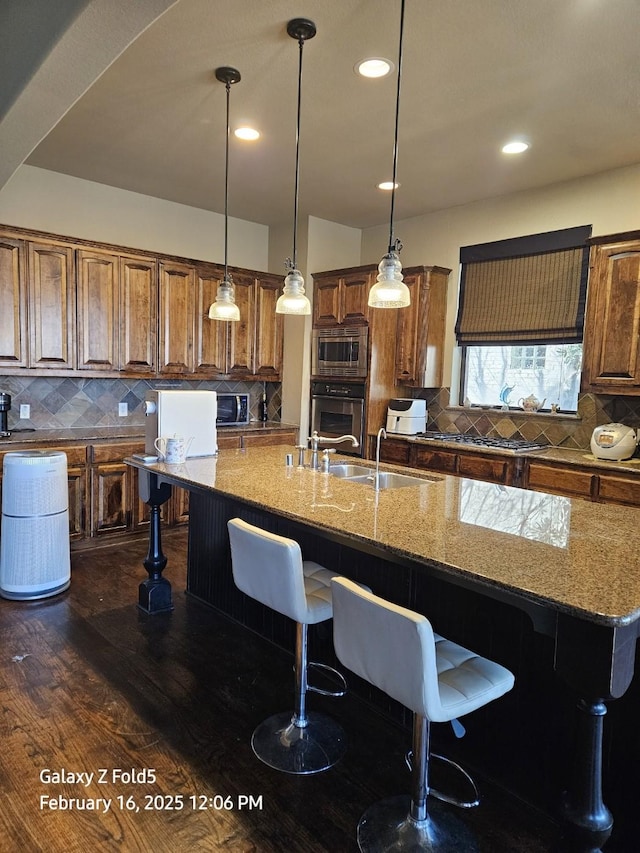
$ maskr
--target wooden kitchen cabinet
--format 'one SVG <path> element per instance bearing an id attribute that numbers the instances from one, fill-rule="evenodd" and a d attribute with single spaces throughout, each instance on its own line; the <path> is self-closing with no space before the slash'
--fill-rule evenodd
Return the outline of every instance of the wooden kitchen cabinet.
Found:
<path id="1" fill-rule="evenodd" d="M 611 502 L 635 506 L 640 506 L 640 477 L 626 477 L 622 474 L 617 474 L 599 473 L 598 478 L 598 485 L 597 500 L 604 502 Z"/>
<path id="2" fill-rule="evenodd" d="M 29 313 L 30 347 L 29 366 L 43 369 L 70 370 L 76 367 L 75 349 L 76 331 L 75 296 L 75 273 L 74 250 L 72 246 L 61 244 L 28 242 Z"/>
<path id="3" fill-rule="evenodd" d="M 26 253 L 25 240 L 7 238 L 0 238 L 0 367 L 26 367 L 28 362 L 27 333 L 27 298 Z"/>
<path id="4" fill-rule="evenodd" d="M 283 334 L 284 326 L 283 315 L 276 313 L 276 303 L 282 292 L 283 282 L 282 278 L 274 275 L 260 274 L 255 283 L 255 347 L 252 368 L 253 376 L 268 381 L 280 380 L 282 373 L 283 349 Z"/>
<path id="5" fill-rule="evenodd" d="M 236 304 L 240 312 L 240 321 L 228 323 L 229 329 L 227 344 L 227 373 L 231 378 L 244 379 L 252 375 L 254 362 L 256 333 L 256 288 L 254 275 L 234 270 L 233 275 Z"/>
<path id="6" fill-rule="evenodd" d="M 210 320 L 208 316 L 209 308 L 216 298 L 219 283 L 223 276 L 223 270 L 215 266 L 209 265 L 198 267 L 196 273 L 196 333 L 195 356 L 195 371 L 209 376 L 224 376 L 228 370 L 228 343 L 230 332 L 229 327 L 235 323 Z"/>
<path id="7" fill-rule="evenodd" d="M 158 369 L 161 374 L 181 375 L 194 373 L 195 304 L 195 269 L 192 265 L 168 262 L 159 263 L 159 358 Z"/>
<path id="8" fill-rule="evenodd" d="M 155 258 L 121 255 L 119 259 L 119 325 L 120 329 L 119 346 L 119 369 L 127 374 L 150 376 L 155 375 L 157 369 L 158 309 L 158 278 L 157 263 Z"/>
<path id="9" fill-rule="evenodd" d="M 206 270 L 199 268 L 196 281 L 197 295 L 196 345 L 195 371 L 230 379 L 246 380 L 256 378 L 271 381 L 280 380 L 282 370 L 283 320 L 281 315 L 275 313 L 275 306 L 282 289 L 282 281 L 280 277 L 231 268 L 236 304 L 240 312 L 240 320 L 231 322 L 211 321 L 208 317 L 209 306 L 215 301 L 218 285 L 224 274 L 223 267 L 210 267 Z"/>
<path id="10" fill-rule="evenodd" d="M 224 270 L 221 265 L 164 256 L 76 239 L 5 226 L 0 235 L 0 368 L 9 374 L 30 370 L 36 375 L 179 377 L 194 376 L 198 378 L 279 381 L 282 373 L 283 317 L 275 314 L 275 304 L 282 288 L 282 277 L 231 267 L 241 319 L 238 323 L 221 323 L 208 320 L 208 312 Z"/>
<path id="11" fill-rule="evenodd" d="M 396 383 L 416 387 L 438 387 L 442 385 L 448 277 L 451 271 L 445 268 L 424 266 L 408 268 L 404 271 L 404 282 L 409 288 L 411 301 L 409 306 L 397 310 L 396 343 Z"/>
<path id="12" fill-rule="evenodd" d="M 85 446 L 70 447 L 65 445 L 60 447 L 47 447 L 47 450 L 64 452 L 67 457 L 69 533 L 71 542 L 82 540 L 88 535 L 87 522 L 87 503 L 88 489 L 87 466 L 87 455 Z M 2 492 L 1 487 L 4 456 L 8 452 L 27 449 L 17 444 L 0 451 L 0 502 Z"/>
<path id="13" fill-rule="evenodd" d="M 451 448 L 394 438 L 381 441 L 380 456 L 381 461 L 399 464 L 406 464 L 410 467 L 502 484 L 509 485 L 519 485 L 523 458 L 507 455 L 472 452 L 457 448 Z"/>
<path id="14" fill-rule="evenodd" d="M 79 250 L 77 254 L 77 321 L 78 343 L 78 369 L 101 370 L 113 371 L 119 367 L 118 345 L 119 341 L 119 257 L 110 254 Z"/>
<path id="15" fill-rule="evenodd" d="M 376 278 L 377 266 L 369 265 L 355 268 L 350 268 L 314 274 L 313 327 L 330 327 L 338 325 L 362 325 L 367 323 L 369 318 L 368 297 L 369 291 Z"/>
<path id="16" fill-rule="evenodd" d="M 591 249 L 588 297 L 584 331 L 582 391 L 597 393 L 639 395 L 640 389 L 640 232 L 635 232 L 598 239 Z"/>
<path id="17" fill-rule="evenodd" d="M 157 280 L 155 260 L 81 249 L 77 253 L 77 300 L 78 370 L 122 371 L 129 374 L 153 376 L 156 364 Z"/>
<path id="18" fill-rule="evenodd" d="M 523 484 L 525 488 L 569 496 L 583 497 L 589 499 L 593 498 L 597 491 L 597 477 L 593 469 L 581 469 L 574 467 L 529 459 L 525 467 Z"/>
<path id="19" fill-rule="evenodd" d="M 380 461 L 397 464 L 410 465 L 411 459 L 411 444 L 406 440 L 388 437 L 380 442 Z M 369 459 L 375 459 L 376 449 L 376 439 L 372 436 L 370 440 Z"/>
<path id="20" fill-rule="evenodd" d="M 283 445 L 294 447 L 297 443 L 298 435 L 298 431 L 282 431 L 263 434 L 259 432 L 248 432 L 242 436 L 242 446 L 247 447 L 261 447 Z"/>

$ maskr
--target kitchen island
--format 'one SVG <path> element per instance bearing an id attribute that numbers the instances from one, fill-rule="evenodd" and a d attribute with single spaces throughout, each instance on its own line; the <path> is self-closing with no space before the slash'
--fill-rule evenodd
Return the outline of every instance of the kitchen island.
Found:
<path id="1" fill-rule="evenodd" d="M 170 584 L 162 575 L 165 563 L 160 540 L 160 507 L 175 485 L 190 490 L 190 523 L 187 591 L 286 647 L 285 627 L 235 590 L 231 576 L 226 520 L 236 515 L 300 541 L 305 555 L 372 587 L 375 592 L 426 614 L 437 630 L 514 669 L 516 676 L 515 704 L 503 703 L 521 743 L 512 763 L 529 753 L 555 752 L 560 742 L 569 756 L 568 766 L 554 757 L 556 773 L 563 773 L 561 810 L 583 850 L 597 850 L 611 833 L 612 821 L 601 791 L 603 724 L 607 701 L 623 697 L 632 680 L 640 613 L 640 558 L 636 544 L 640 510 L 630 507 L 604 506 L 560 496 L 416 471 L 421 480 L 415 486 L 374 492 L 371 485 L 346 481 L 329 474 L 284 465 L 289 446 L 220 452 L 218 457 L 189 460 L 181 465 L 128 463 L 147 472 L 141 479 L 142 497 L 151 507 L 150 547 L 145 564 L 150 578 L 141 587 L 140 606 L 149 613 L 171 608 Z M 499 709 L 481 719 L 499 741 L 502 735 Z M 563 728 L 561 702 L 570 694 L 576 717 Z M 545 664 L 549 696 L 527 691 L 531 682 L 538 687 Z M 538 648 L 519 617 L 544 641 L 539 659 L 531 659 Z M 538 729 L 527 728 L 522 713 L 538 719 Z M 525 645 L 529 650 L 519 659 L 514 649 Z M 572 746 L 563 742 L 571 732 L 576 738 Z M 526 767 L 515 768 L 519 777 L 527 774 Z"/>

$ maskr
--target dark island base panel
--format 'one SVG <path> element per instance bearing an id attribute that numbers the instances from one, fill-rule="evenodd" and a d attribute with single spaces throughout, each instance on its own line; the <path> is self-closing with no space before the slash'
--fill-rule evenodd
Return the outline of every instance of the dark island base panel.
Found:
<path id="1" fill-rule="evenodd" d="M 528 615 L 511 606 L 451 585 L 420 572 L 416 567 L 395 565 L 320 537 L 304 526 L 213 494 L 204 497 L 192 491 L 190 505 L 190 529 L 189 552 L 190 569 L 187 592 L 289 651 L 293 650 L 294 630 L 291 621 L 243 595 L 233 583 L 226 523 L 235 515 L 280 535 L 297 539 L 305 556 L 368 586 L 377 594 L 428 615 L 436 631 L 510 668 L 516 676 L 516 687 L 508 695 L 463 719 L 467 735 L 458 741 L 448 725 L 434 726 L 434 748 L 459 761 L 481 779 L 487 778 L 555 818 L 562 780 L 566 779 L 577 697 L 555 676 L 553 667 L 554 647 L 552 638 L 535 633 Z M 406 709 L 352 673 L 346 673 L 350 691 L 394 722 L 411 731 L 411 715 Z M 342 668 L 334 654 L 330 622 L 309 628 L 310 658 Z"/>

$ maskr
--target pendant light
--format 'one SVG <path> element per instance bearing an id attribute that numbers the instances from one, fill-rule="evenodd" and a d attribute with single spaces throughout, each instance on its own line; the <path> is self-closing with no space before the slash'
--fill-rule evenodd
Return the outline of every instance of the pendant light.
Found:
<path id="1" fill-rule="evenodd" d="M 210 306 L 208 315 L 209 319 L 221 321 L 240 321 L 239 309 L 235 303 L 234 288 L 232 278 L 228 271 L 228 185 L 229 163 L 229 143 L 230 129 L 229 114 L 230 92 L 231 85 L 240 81 L 241 75 L 236 69 L 229 67 L 220 67 L 215 70 L 216 79 L 226 85 L 226 135 L 225 178 L 224 223 L 224 279 L 219 283 L 215 302 Z"/>
<path id="2" fill-rule="evenodd" d="M 378 267 L 379 272 L 376 283 L 372 287 L 369 293 L 368 306 L 379 308 L 401 308 L 410 305 L 410 293 L 407 285 L 403 283 L 402 266 L 399 255 L 402 248 L 402 242 L 394 237 L 394 211 L 397 165 L 399 113 L 402 69 L 402 58 L 405 0 L 401 0 L 401 12 L 398 63 L 394 146 L 393 153 L 393 169 L 391 195 L 389 242 L 388 252 L 382 259 Z"/>
<path id="3" fill-rule="evenodd" d="M 311 20 L 299 18 L 290 20 L 287 26 L 287 32 L 290 37 L 297 39 L 299 46 L 299 58 L 296 145 L 293 241 L 293 248 L 292 257 L 286 259 L 285 265 L 289 272 L 285 278 L 283 292 L 276 304 L 276 312 L 282 314 L 307 315 L 311 313 L 309 300 L 305 294 L 304 279 L 297 267 L 297 232 L 299 181 L 299 159 L 302 69 L 304 42 L 316 35 L 316 26 Z"/>

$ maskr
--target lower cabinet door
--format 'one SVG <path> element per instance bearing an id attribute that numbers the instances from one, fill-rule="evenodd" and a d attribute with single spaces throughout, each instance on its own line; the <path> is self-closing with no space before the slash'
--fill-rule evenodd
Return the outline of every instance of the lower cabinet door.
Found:
<path id="1" fill-rule="evenodd" d="M 129 468 L 123 463 L 112 463 L 91 468 L 92 513 L 91 533 L 94 537 L 118 531 L 125 531 L 131 524 L 131 509 L 128 486 L 129 482 Z"/>

